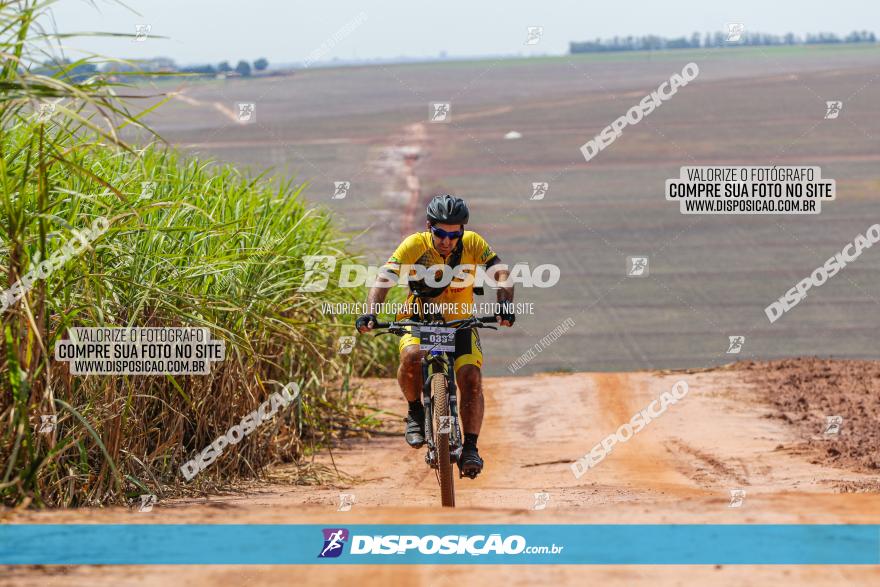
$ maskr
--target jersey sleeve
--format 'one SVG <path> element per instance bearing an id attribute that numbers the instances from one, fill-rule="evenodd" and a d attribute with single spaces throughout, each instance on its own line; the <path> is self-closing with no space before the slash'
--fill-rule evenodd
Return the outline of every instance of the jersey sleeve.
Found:
<path id="1" fill-rule="evenodd" d="M 472 232 L 468 243 L 466 243 L 469 249 L 469 253 L 475 260 L 476 264 L 482 265 L 487 263 L 497 256 L 495 252 L 484 238 L 475 232 Z"/>
<path id="2" fill-rule="evenodd" d="M 423 247 L 420 247 L 419 234 L 413 234 L 400 243 L 388 260 L 383 266 L 383 268 L 399 275 L 400 265 L 411 265 L 415 264 L 423 253 Z"/>

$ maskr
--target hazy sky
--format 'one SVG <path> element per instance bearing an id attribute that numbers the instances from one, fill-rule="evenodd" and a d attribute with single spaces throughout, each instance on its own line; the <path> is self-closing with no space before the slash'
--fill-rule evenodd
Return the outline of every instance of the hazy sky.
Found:
<path id="1" fill-rule="evenodd" d="M 142 41 L 80 38 L 68 41 L 67 46 L 119 57 L 136 58 L 167 56 L 181 64 L 210 63 L 267 57 L 271 63 L 302 62 L 310 57 L 351 59 L 436 56 L 443 50 L 450 56 L 514 54 L 560 54 L 568 51 L 568 41 L 631 35 L 679 36 L 726 29 L 727 22 L 743 22 L 748 30 L 780 34 L 790 31 L 798 34 L 823 31 L 844 34 L 863 27 L 880 33 L 880 3 L 875 0 L 740 0 L 714 3 L 710 0 L 590 1 L 514 0 L 342 1 L 249 0 L 130 0 L 126 3 L 139 15 L 108 0 L 94 0 L 97 8 L 85 0 L 60 0 L 53 9 L 60 32 L 99 31 L 134 33 L 136 24 L 151 24 L 151 34 L 170 37 L 166 40 L 153 38 Z M 525 45 L 527 26 L 544 26 L 543 37 L 539 45 Z"/>

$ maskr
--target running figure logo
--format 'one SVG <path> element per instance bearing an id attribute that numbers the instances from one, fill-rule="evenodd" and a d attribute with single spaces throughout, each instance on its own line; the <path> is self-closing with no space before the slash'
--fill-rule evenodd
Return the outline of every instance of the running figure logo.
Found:
<path id="1" fill-rule="evenodd" d="M 533 182 L 532 187 L 533 191 L 530 200 L 543 200 L 549 189 L 549 182 Z"/>
<path id="2" fill-rule="evenodd" d="M 355 346 L 356 340 L 354 336 L 343 336 L 339 338 L 338 345 L 338 350 L 337 348 L 339 354 L 350 354 Z"/>
<path id="3" fill-rule="evenodd" d="M 431 103 L 430 116 L 430 122 L 434 123 L 449 122 L 449 118 L 451 105 L 450 103 Z"/>
<path id="4" fill-rule="evenodd" d="M 238 115 L 238 119 L 237 117 L 239 123 L 250 123 L 255 122 L 255 103 L 237 103 Z"/>
<path id="5" fill-rule="evenodd" d="M 346 198 L 351 187 L 351 181 L 334 181 L 334 192 L 331 199 L 342 199 Z"/>
<path id="6" fill-rule="evenodd" d="M 727 41 L 732 43 L 740 41 L 745 28 L 743 23 L 728 23 L 728 32 Z"/>
<path id="7" fill-rule="evenodd" d="M 627 276 L 632 277 L 643 277 L 648 275 L 648 257 L 643 256 L 635 257 L 637 256 L 627 257 Z"/>
<path id="8" fill-rule="evenodd" d="M 315 292 L 324 291 L 328 285 L 330 274 L 334 269 L 336 264 L 336 257 L 331 255 L 307 255 L 303 256 L 305 272 L 303 278 L 302 284 L 297 291 L 304 292 Z"/>
<path id="9" fill-rule="evenodd" d="M 151 24 L 135 24 L 135 37 L 132 42 L 145 42 L 151 31 Z"/>
<path id="10" fill-rule="evenodd" d="M 54 431 L 57 424 L 57 415 L 54 414 L 50 415 L 40 415 L 41 421 L 40 426 L 37 433 L 46 434 L 50 434 Z"/>
<path id="11" fill-rule="evenodd" d="M 826 119 L 837 119 L 842 109 L 843 105 L 841 101 L 826 101 L 826 113 L 824 117 Z"/>
<path id="12" fill-rule="evenodd" d="M 324 537 L 323 548 L 318 558 L 337 558 L 342 554 L 344 545 L 349 537 L 349 530 L 342 528 L 322 529 Z"/>
<path id="13" fill-rule="evenodd" d="M 537 45 L 540 41 L 543 35 L 543 26 L 528 26 L 527 29 L 527 38 L 524 44 L 527 45 Z"/>
<path id="14" fill-rule="evenodd" d="M 727 354 L 739 354 L 744 344 L 744 336 L 729 336 L 729 346 L 727 350 Z"/>
<path id="15" fill-rule="evenodd" d="M 150 494 L 144 494 L 139 496 L 141 502 L 138 508 L 138 512 L 151 512 L 154 505 L 157 503 L 157 499 L 156 495 Z"/>
<path id="16" fill-rule="evenodd" d="M 356 496 L 353 494 L 343 493 L 339 494 L 340 499 L 340 503 L 337 511 L 351 511 L 352 508 L 356 501 Z"/>
<path id="17" fill-rule="evenodd" d="M 55 102 L 44 102 L 39 104 L 39 107 L 37 113 L 37 122 L 44 123 L 50 119 L 55 110 Z"/>
<path id="18" fill-rule="evenodd" d="M 532 509 L 535 510 L 544 510 L 546 507 L 550 499 L 550 494 L 547 492 L 539 492 L 535 493 L 534 492 L 535 502 Z"/>
<path id="19" fill-rule="evenodd" d="M 826 426 L 824 432 L 825 435 L 839 435 L 843 420 L 842 416 L 836 415 L 832 416 L 826 416 Z"/>
<path id="20" fill-rule="evenodd" d="M 141 193 L 138 199 L 138 201 L 145 199 L 149 200 L 153 197 L 156 185 L 156 181 L 145 181 L 141 183 Z"/>
<path id="21" fill-rule="evenodd" d="M 741 489 L 730 489 L 730 502 L 728 506 L 730 508 L 737 508 L 742 507 L 746 494 L 745 490 Z"/>

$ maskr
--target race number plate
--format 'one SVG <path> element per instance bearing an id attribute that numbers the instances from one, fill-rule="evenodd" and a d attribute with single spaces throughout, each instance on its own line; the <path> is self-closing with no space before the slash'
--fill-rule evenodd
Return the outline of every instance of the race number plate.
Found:
<path id="1" fill-rule="evenodd" d="M 432 350 L 444 352 L 455 352 L 455 328 L 439 326 L 422 326 L 420 329 L 420 350 Z"/>

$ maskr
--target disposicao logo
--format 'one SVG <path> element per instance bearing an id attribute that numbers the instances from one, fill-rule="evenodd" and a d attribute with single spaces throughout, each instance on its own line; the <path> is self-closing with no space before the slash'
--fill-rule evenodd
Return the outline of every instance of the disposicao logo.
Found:
<path id="1" fill-rule="evenodd" d="M 324 538 L 323 547 L 317 558 L 334 558 L 338 557 L 342 554 L 344 545 L 349 537 L 349 531 L 344 528 L 331 528 L 322 530 Z"/>
<path id="2" fill-rule="evenodd" d="M 472 556 L 493 555 L 559 555 L 563 550 L 565 545 L 552 545 L 527 546 L 525 537 L 518 535 L 503 536 L 499 533 L 472 535 L 390 535 L 371 535 L 349 534 L 349 529 L 339 528 L 322 529 L 324 539 L 323 548 L 317 558 L 337 558 L 342 554 L 346 543 L 350 544 L 348 549 L 350 555 L 407 555 L 414 552 L 420 555 L 468 555 Z"/>

